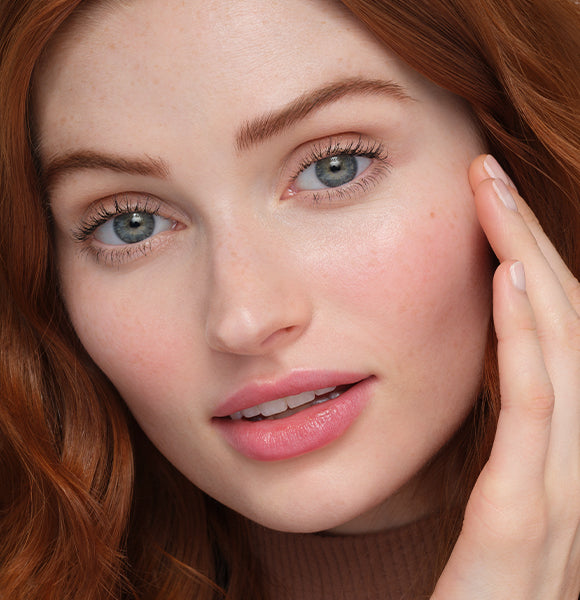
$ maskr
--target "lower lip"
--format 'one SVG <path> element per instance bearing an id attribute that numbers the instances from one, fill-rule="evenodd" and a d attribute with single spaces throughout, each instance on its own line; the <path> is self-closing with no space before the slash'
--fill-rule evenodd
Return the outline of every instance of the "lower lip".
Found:
<path id="1" fill-rule="evenodd" d="M 266 419 L 261 421 L 235 420 L 227 418 L 214 419 L 213 423 L 232 447 L 242 454 L 252 459 L 263 461 L 274 461 L 296 457 L 323 447 L 341 436 L 351 425 L 362 411 L 370 397 L 375 377 L 370 377 L 351 387 L 337 398 L 308 408 L 288 417 L 274 420 Z"/>

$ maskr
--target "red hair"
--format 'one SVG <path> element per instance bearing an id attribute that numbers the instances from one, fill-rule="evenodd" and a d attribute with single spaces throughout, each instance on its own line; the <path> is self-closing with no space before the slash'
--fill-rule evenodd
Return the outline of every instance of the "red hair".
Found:
<path id="1" fill-rule="evenodd" d="M 59 26 L 82 4 L 80 0 L 0 0 L 0 332 L 0 481 L 0 596 L 13 600 L 130 597 L 168 600 L 189 597 L 208 599 L 222 596 L 218 583 L 228 587 L 227 598 L 262 598 L 258 565 L 252 565 L 243 521 L 195 488 L 160 455 L 136 426 L 114 388 L 85 353 L 72 330 L 59 295 L 48 214 L 36 169 L 29 102 L 35 66 Z M 416 70 L 469 102 L 489 150 L 503 163 L 574 274 L 580 274 L 579 76 L 577 63 L 580 25 L 577 5 L 569 0 L 441 0 L 423 1 L 343 0 L 344 4 L 388 46 Z M 494 339 L 490 332 L 481 396 L 473 415 L 430 467 L 447 473 L 448 505 L 463 507 L 490 450 L 499 404 L 498 381 Z M 451 511 L 442 536 L 441 562 L 432 569 L 436 580 L 460 527 L 460 513 Z M 461 473 L 459 480 L 445 465 L 459 461 Z"/>

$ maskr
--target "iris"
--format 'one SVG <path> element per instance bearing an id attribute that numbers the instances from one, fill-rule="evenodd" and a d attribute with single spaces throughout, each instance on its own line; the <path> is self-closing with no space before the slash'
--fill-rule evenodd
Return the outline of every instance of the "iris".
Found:
<path id="1" fill-rule="evenodd" d="M 315 173 L 320 182 L 329 187 L 337 187 L 345 184 L 352 180 L 357 174 L 358 167 L 357 162 L 357 157 L 350 155 L 337 155 L 318 161 L 315 165 Z"/>
<path id="2" fill-rule="evenodd" d="M 154 215 L 144 212 L 134 212 L 125 214 L 115 217 L 113 224 L 114 231 L 118 238 L 124 242 L 130 244 L 141 242 L 149 237 L 153 234 L 155 227 L 155 220 Z"/>

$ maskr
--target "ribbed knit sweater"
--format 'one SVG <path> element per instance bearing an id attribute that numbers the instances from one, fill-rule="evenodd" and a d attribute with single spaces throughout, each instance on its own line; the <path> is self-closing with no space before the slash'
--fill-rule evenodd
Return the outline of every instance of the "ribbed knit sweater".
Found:
<path id="1" fill-rule="evenodd" d="M 272 600 L 422 600 L 429 597 L 429 585 L 430 569 L 425 567 L 432 564 L 436 554 L 438 517 L 430 517 L 402 527 L 382 532 L 351 536 L 343 536 L 312 534 L 292 534 L 273 531 L 255 524 L 251 525 L 252 546 L 265 571 L 267 589 Z"/>

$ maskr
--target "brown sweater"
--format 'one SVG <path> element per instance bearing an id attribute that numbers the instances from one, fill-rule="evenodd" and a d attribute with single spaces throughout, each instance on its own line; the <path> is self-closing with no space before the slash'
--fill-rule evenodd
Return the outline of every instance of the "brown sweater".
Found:
<path id="1" fill-rule="evenodd" d="M 430 517 L 408 525 L 383 532 L 354 536 L 336 536 L 316 534 L 290 534 L 273 531 L 255 524 L 251 525 L 252 545 L 267 576 L 266 584 L 271 600 L 421 600 L 429 598 L 429 575 L 425 566 L 432 563 L 436 555 L 437 533 L 439 518 Z"/>

